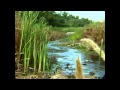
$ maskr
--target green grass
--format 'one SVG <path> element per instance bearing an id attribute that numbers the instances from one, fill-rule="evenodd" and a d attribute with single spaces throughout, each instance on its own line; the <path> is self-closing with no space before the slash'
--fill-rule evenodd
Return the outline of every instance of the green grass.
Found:
<path id="1" fill-rule="evenodd" d="M 66 33 L 67 32 L 74 32 L 79 31 L 80 27 L 50 27 L 51 30 L 60 31 L 62 31 Z"/>
<path id="2" fill-rule="evenodd" d="M 70 41 L 76 41 L 80 40 L 83 36 L 83 33 L 85 29 L 83 28 L 79 28 L 79 30 L 77 30 L 78 28 L 75 30 L 74 29 L 75 33 L 69 36 L 68 39 Z"/>
<path id="3" fill-rule="evenodd" d="M 67 32 L 75 32 L 76 33 L 67 38 L 68 41 L 75 41 L 83 37 L 83 31 L 84 29 L 82 27 L 50 27 L 50 30 L 52 30 L 52 31 L 58 31 L 58 34 L 59 32 L 63 32 L 65 35 Z M 54 35 L 51 35 L 54 36 Z M 54 34 L 54 32 L 53 33 Z M 63 37 L 63 38 L 65 38 Z M 64 36 L 64 35 L 63 35 Z"/>

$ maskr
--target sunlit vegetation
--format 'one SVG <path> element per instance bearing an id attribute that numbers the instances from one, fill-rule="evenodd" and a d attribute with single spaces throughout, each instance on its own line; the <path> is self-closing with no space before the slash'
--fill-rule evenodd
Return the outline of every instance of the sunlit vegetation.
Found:
<path id="1" fill-rule="evenodd" d="M 60 65 L 59 66 L 59 70 L 57 67 L 57 71 L 54 71 L 56 76 L 54 77 L 53 75 L 51 76 L 50 75 L 54 66 L 55 68 L 58 63 L 57 62 L 57 58 L 53 56 L 49 57 L 48 52 L 49 50 L 50 52 L 50 48 L 47 47 L 48 42 L 52 41 L 59 40 L 63 43 L 61 46 L 70 46 L 84 51 L 86 55 L 87 56 L 91 58 L 95 58 L 95 60 L 101 59 L 105 61 L 105 21 L 103 22 L 95 22 L 87 18 L 83 18 L 79 19 L 79 16 L 74 16 L 69 14 L 65 12 L 57 13 L 54 11 L 16 11 L 15 14 L 15 59 L 17 70 L 18 71 L 22 72 L 22 74 L 27 75 L 22 79 L 29 78 L 29 79 L 36 78 L 46 78 L 51 77 L 52 80 L 53 77 L 53 79 L 57 77 L 63 78 L 65 79 L 71 77 L 79 79 L 83 79 L 84 77 L 82 73 L 82 67 L 79 57 L 76 61 L 76 71 L 75 75 L 64 76 L 58 72 L 61 72 Z M 56 52 L 58 52 L 57 49 Z"/>
<path id="2" fill-rule="evenodd" d="M 50 71 L 49 65 L 50 65 L 48 60 L 50 59 L 47 59 L 47 46 L 48 38 L 47 40 L 48 34 L 45 32 L 48 30 L 48 26 L 47 28 L 44 18 L 45 17 L 41 17 L 41 18 L 38 23 L 37 21 L 36 23 L 37 19 L 39 13 L 37 12 L 31 12 L 33 11 L 28 12 L 26 11 L 22 13 L 21 20 L 21 27 L 19 32 L 21 33 L 20 41 L 20 45 L 19 49 L 20 48 L 17 54 L 18 54 L 17 60 L 18 58 L 18 60 L 23 59 L 24 67 L 24 73 L 28 72 L 31 61 L 34 64 L 30 65 L 34 68 L 34 73 L 39 72 L 37 73 L 48 71 Z M 20 53 L 23 53 L 23 57 L 22 57 Z"/>

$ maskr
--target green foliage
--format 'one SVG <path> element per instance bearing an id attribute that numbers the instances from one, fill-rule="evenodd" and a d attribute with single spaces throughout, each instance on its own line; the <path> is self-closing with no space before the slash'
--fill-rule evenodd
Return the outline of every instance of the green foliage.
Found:
<path id="1" fill-rule="evenodd" d="M 67 27 L 62 30 L 65 32 L 76 32 L 80 30 L 80 27 Z"/>
<path id="2" fill-rule="evenodd" d="M 93 22 L 92 21 L 85 18 L 81 18 L 79 24 L 79 26 L 83 27 L 84 26 L 89 24 Z"/>
<path id="3" fill-rule="evenodd" d="M 79 16 L 77 16 L 69 15 L 69 14 L 65 12 L 61 13 L 63 12 L 59 13 L 54 12 L 56 11 L 39 11 L 39 16 L 38 14 L 37 20 L 39 21 L 40 18 L 43 17 L 45 18 L 48 25 L 50 25 L 58 27 L 82 27 L 92 22 L 92 21 L 85 18 L 79 19 Z"/>
<path id="4" fill-rule="evenodd" d="M 38 13 L 38 18 L 37 16 L 36 22 L 39 22 L 41 17 L 44 17 L 46 19 L 46 23 L 49 25 L 55 26 L 58 27 L 82 27 L 92 22 L 91 20 L 84 18 L 79 19 L 79 16 L 74 16 L 69 14 L 65 12 L 57 13 L 55 11 L 33 11 L 35 12 L 31 11 L 25 11 L 30 13 L 28 17 L 32 16 L 30 15 L 35 15 L 36 12 Z M 23 16 L 23 12 L 21 11 L 16 11 L 15 14 L 20 16 L 21 18 Z"/>
<path id="5" fill-rule="evenodd" d="M 75 33 L 71 35 L 68 37 L 70 41 L 77 41 L 81 39 L 82 37 L 83 39 L 83 33 L 85 29 L 83 28 L 75 28 L 77 29 L 73 29 Z"/>

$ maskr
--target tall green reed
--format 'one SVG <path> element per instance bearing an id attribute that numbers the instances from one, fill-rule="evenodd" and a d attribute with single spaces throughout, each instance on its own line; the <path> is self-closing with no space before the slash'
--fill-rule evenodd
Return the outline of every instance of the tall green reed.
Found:
<path id="1" fill-rule="evenodd" d="M 41 17 L 39 22 L 35 22 L 37 21 L 37 18 L 39 14 L 39 12 L 35 11 L 37 12 L 31 11 L 24 11 L 23 13 L 22 11 L 22 16 L 21 21 L 22 19 L 21 27 L 22 31 L 20 47 L 19 52 L 23 52 L 24 54 L 24 72 L 27 72 L 31 61 L 32 63 L 32 65 L 34 69 L 34 73 L 39 72 L 37 73 L 44 71 L 42 72 L 49 71 L 48 65 L 49 67 L 49 62 L 47 58 L 47 44 L 48 40 L 47 38 L 48 36 L 46 32 L 47 32 L 48 28 L 46 25 L 45 20 L 43 17 Z"/>

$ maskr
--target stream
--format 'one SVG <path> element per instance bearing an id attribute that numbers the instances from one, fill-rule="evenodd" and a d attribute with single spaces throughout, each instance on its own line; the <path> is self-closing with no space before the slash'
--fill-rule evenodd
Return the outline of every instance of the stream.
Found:
<path id="1" fill-rule="evenodd" d="M 72 48 L 67 46 L 61 46 L 56 44 L 58 44 L 62 43 L 58 40 L 54 41 L 50 41 L 47 46 L 49 46 L 47 47 L 51 50 L 48 51 L 48 55 L 51 55 L 56 56 L 57 62 L 59 62 L 61 67 L 62 67 L 62 70 L 66 75 L 75 74 L 76 59 L 78 58 L 78 55 L 80 59 L 83 67 L 83 75 L 85 76 L 89 76 L 91 72 L 95 74 L 95 76 L 100 77 L 100 78 L 103 77 L 104 73 L 105 75 L 105 64 L 103 62 L 105 61 L 101 61 L 100 64 L 99 69 L 98 67 L 98 63 L 99 59 L 98 61 L 94 61 L 90 59 L 87 58 L 84 53 L 81 53 L 83 52 L 77 49 Z M 53 69 L 54 71 L 54 68 Z"/>

